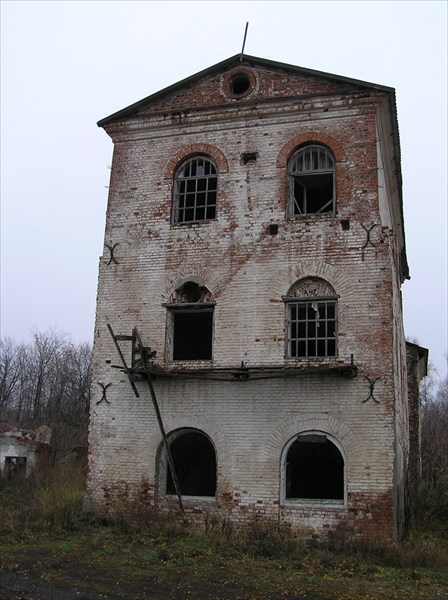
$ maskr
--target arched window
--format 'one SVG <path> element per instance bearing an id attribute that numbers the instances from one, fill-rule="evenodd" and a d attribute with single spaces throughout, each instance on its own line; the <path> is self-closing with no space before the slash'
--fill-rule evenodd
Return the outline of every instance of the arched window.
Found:
<path id="1" fill-rule="evenodd" d="M 168 435 L 168 440 L 180 489 L 182 496 L 209 497 L 214 497 L 216 492 L 216 454 L 214 446 L 208 437 L 202 431 L 187 428 L 175 431 Z M 166 451 L 163 446 L 160 456 L 159 468 L 161 491 L 165 494 L 176 495 L 175 487 L 166 455 Z"/>
<path id="2" fill-rule="evenodd" d="M 193 281 L 187 281 L 175 290 L 170 303 L 163 305 L 169 310 L 168 328 L 169 352 L 170 358 L 175 361 L 180 360 L 188 361 L 211 360 L 213 355 L 213 319 L 215 302 L 209 290 Z"/>
<path id="3" fill-rule="evenodd" d="M 204 155 L 198 155 L 186 159 L 177 169 L 174 176 L 173 205 L 173 223 L 185 223 L 201 221 L 216 218 L 217 186 L 217 173 L 215 165 L 210 158 Z"/>
<path id="4" fill-rule="evenodd" d="M 343 455 L 337 444 L 326 433 L 315 431 L 301 433 L 288 442 L 283 452 L 282 461 L 282 502 L 321 502 L 335 504 L 343 504 L 345 495 L 345 463 Z"/>
<path id="5" fill-rule="evenodd" d="M 290 289 L 284 299 L 286 306 L 287 343 L 286 354 L 288 358 L 302 358 L 333 357 L 337 356 L 337 298 L 334 288 L 326 281 L 317 277 L 307 277 L 296 282 Z"/>
<path id="6" fill-rule="evenodd" d="M 313 144 L 299 148 L 291 157 L 288 164 L 288 219 L 303 215 L 321 213 L 335 213 L 335 177 L 334 158 L 329 149 L 321 145 Z"/>

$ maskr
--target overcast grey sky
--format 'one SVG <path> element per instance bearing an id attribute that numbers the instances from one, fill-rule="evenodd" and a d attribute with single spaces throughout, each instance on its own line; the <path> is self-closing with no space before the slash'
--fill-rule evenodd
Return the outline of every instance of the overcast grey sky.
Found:
<path id="1" fill-rule="evenodd" d="M 441 373 L 446 370 L 447 326 L 447 2 L 443 1 L 303 2 L 215 1 L 183 2 L 107 1 L 73 2 L 1 1 L 1 218 L 1 334 L 19 341 L 28 339 L 32 328 L 43 331 L 53 328 L 69 333 L 75 341 L 90 341 L 93 333 L 98 261 L 103 249 L 103 232 L 113 143 L 96 124 L 98 120 L 184 78 L 240 52 L 246 20 L 250 23 L 245 50 L 247 54 L 380 84 L 396 88 L 401 142 L 407 253 L 412 278 L 403 285 L 406 334 L 430 349 L 430 356 Z"/>

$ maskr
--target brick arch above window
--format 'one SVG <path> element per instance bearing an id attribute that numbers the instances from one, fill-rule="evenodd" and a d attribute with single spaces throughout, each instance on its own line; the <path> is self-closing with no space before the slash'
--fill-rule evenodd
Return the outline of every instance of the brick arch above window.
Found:
<path id="1" fill-rule="evenodd" d="M 275 429 L 266 437 L 262 450 L 262 455 L 265 460 L 281 451 L 284 446 L 294 435 L 311 430 L 317 430 L 324 431 L 338 440 L 344 448 L 345 453 L 359 460 L 360 456 L 359 450 L 361 443 L 359 438 L 348 424 L 333 414 L 316 412 L 308 413 L 304 413 L 295 415 L 286 419 L 277 425 Z M 311 401 L 324 383 L 320 382 L 317 387 L 307 390 L 305 385 L 301 393 L 304 400 Z"/>
<path id="2" fill-rule="evenodd" d="M 170 298 L 170 302 L 174 304 L 191 303 L 204 303 L 213 302 L 213 296 L 207 287 L 199 283 L 193 278 L 189 278 L 177 286 Z"/>
<path id="3" fill-rule="evenodd" d="M 190 144 L 181 147 L 172 157 L 165 168 L 164 175 L 164 179 L 173 179 L 176 170 L 181 162 L 190 156 L 198 154 L 210 156 L 214 161 L 217 169 L 218 174 L 227 173 L 229 169 L 227 160 L 223 153 L 217 148 L 209 144 Z"/>
<path id="4" fill-rule="evenodd" d="M 332 285 L 324 279 L 317 277 L 309 276 L 297 280 L 289 289 L 286 296 L 288 299 L 292 298 L 323 297 L 336 297 L 336 293 Z"/>
<path id="5" fill-rule="evenodd" d="M 304 145 L 315 144 L 327 146 L 334 155 L 336 162 L 339 162 L 345 160 L 345 156 L 344 149 L 341 143 L 333 137 L 324 133 L 308 132 L 297 135 L 293 138 L 282 147 L 277 158 L 277 168 L 282 168 L 286 169 L 288 161 L 291 156 L 299 147 Z"/>

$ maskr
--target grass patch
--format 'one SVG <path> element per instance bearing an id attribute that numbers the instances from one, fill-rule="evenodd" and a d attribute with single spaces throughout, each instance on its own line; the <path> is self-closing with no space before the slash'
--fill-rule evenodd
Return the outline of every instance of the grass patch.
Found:
<path id="1" fill-rule="evenodd" d="M 64 466 L 52 471 L 37 473 L 31 479 L 0 487 L 0 567 L 7 570 L 24 570 L 31 575 L 62 586 L 116 598 L 143 600 L 148 598 L 251 599 L 297 599 L 305 596 L 330 599 L 427 598 L 448 596 L 448 541 L 442 534 L 415 532 L 402 544 L 394 547 L 355 541 L 346 533 L 326 544 L 310 544 L 300 536 L 257 520 L 244 527 L 237 528 L 226 522 L 208 522 L 202 531 L 190 529 L 171 516 L 156 514 L 148 508 L 143 512 L 132 511 L 115 522 L 95 519 L 82 511 L 84 484 L 82 474 Z"/>
<path id="2" fill-rule="evenodd" d="M 421 598 L 446 597 L 448 593 L 448 569 L 432 566 L 402 567 L 364 558 L 357 554 L 336 553 L 323 546 L 308 547 L 304 544 L 297 545 L 288 556 L 283 550 L 275 557 L 270 546 L 268 557 L 245 540 L 229 541 L 224 547 L 219 540 L 208 535 L 185 531 L 176 535 L 158 533 L 128 531 L 112 526 L 91 523 L 89 528 L 56 533 L 37 533 L 25 540 L 5 539 L 0 544 L 0 568 L 25 570 L 33 575 L 64 586 L 105 595 L 110 598 L 126 598 L 134 600 L 151 598 L 258 599 L 297 599 L 306 595 L 316 598 L 372 598 Z"/>
<path id="3" fill-rule="evenodd" d="M 84 489 L 85 478 L 80 469 L 72 466 L 61 465 L 57 467 L 43 466 L 36 470 L 27 478 L 21 478 L 11 482 L 0 482 L 0 533 L 18 539 L 25 537 L 32 533 L 44 532 L 70 531 L 71 529 L 85 526 L 87 517 L 83 511 Z"/>

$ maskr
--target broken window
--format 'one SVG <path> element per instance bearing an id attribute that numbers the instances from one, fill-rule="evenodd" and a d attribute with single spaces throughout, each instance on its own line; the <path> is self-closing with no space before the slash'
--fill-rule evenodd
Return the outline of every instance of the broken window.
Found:
<path id="1" fill-rule="evenodd" d="M 214 446 L 208 437 L 200 431 L 192 429 L 185 429 L 173 433 L 169 437 L 169 444 L 180 489 L 182 496 L 214 497 L 216 492 L 216 455 Z M 165 451 L 162 451 L 162 469 L 166 472 L 165 493 L 173 496 L 176 492 L 169 466 L 164 466 L 167 464 Z"/>
<path id="2" fill-rule="evenodd" d="M 329 149 L 320 145 L 308 145 L 301 148 L 294 153 L 288 163 L 288 219 L 303 215 L 321 213 L 335 213 L 335 179 L 334 158 Z"/>
<path id="3" fill-rule="evenodd" d="M 183 162 L 176 172 L 174 178 L 174 190 L 173 223 L 180 223 L 195 222 L 216 218 L 217 188 L 217 174 L 215 166 L 211 159 L 206 156 L 194 156 Z"/>
<path id="4" fill-rule="evenodd" d="M 5 479 L 8 481 L 14 480 L 26 477 L 26 457 L 5 457 Z"/>
<path id="5" fill-rule="evenodd" d="M 189 280 L 176 290 L 172 303 L 164 305 L 169 309 L 172 345 L 171 354 L 173 360 L 212 360 L 214 303 L 211 295 L 207 288 Z"/>
<path id="6" fill-rule="evenodd" d="M 329 438 L 326 434 L 319 432 L 310 432 L 300 434 L 287 445 L 284 455 L 284 501 L 323 501 L 333 503 L 342 503 L 344 499 L 344 459 L 340 450 Z"/>
<path id="7" fill-rule="evenodd" d="M 284 300 L 286 304 L 287 336 L 287 358 L 298 358 L 335 357 L 337 353 L 337 301 L 335 291 L 329 283 L 320 278 L 310 277 L 299 281 L 290 288 L 287 296 Z"/>

